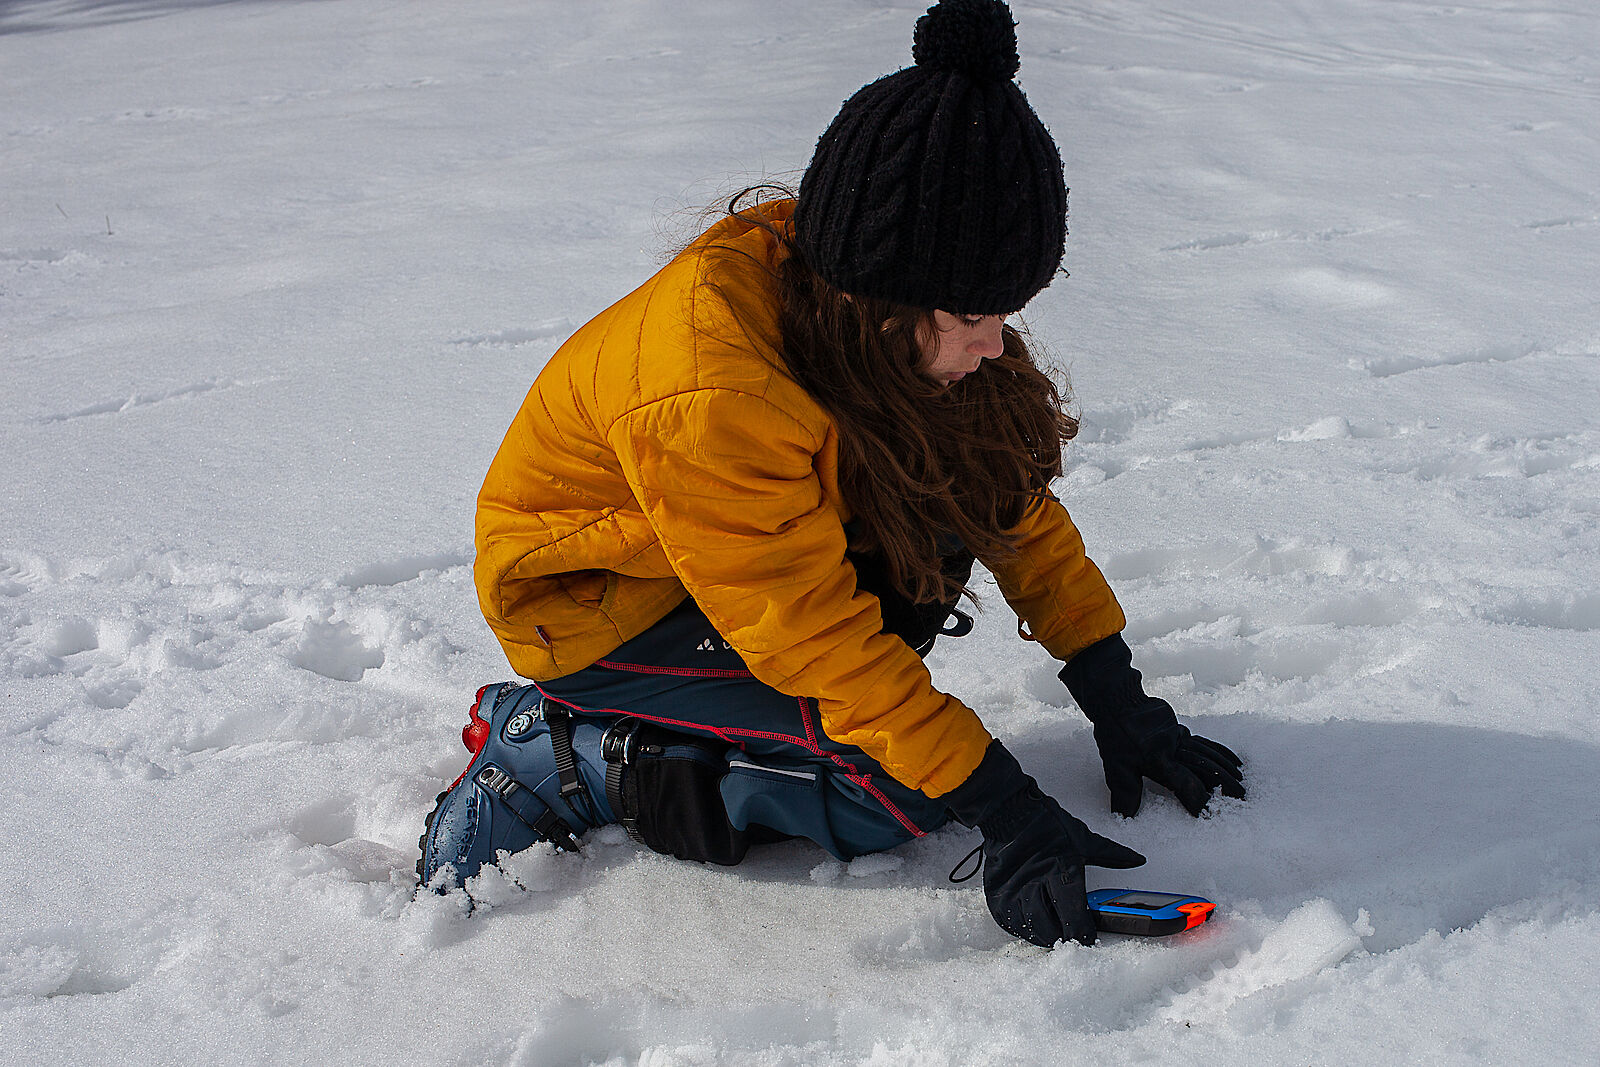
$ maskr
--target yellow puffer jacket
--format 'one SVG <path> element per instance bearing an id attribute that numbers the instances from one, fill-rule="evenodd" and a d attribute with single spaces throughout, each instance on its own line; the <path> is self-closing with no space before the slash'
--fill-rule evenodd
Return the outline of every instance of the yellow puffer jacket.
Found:
<path id="1" fill-rule="evenodd" d="M 837 483 L 837 443 L 831 419 L 783 369 L 771 269 L 784 252 L 768 233 L 747 222 L 729 218 L 717 224 L 652 278 L 574 334 L 539 374 L 492 464 L 478 499 L 475 576 L 482 610 L 517 673 L 541 681 L 579 671 L 647 629 L 690 594 L 759 680 L 787 694 L 816 698 L 827 735 L 865 750 L 901 783 L 937 797 L 966 780 L 991 739 L 977 716 L 957 699 L 936 690 L 922 661 L 902 640 L 882 634 L 878 600 L 857 590 L 843 526 L 849 515 Z M 1124 626 L 1122 612 L 1061 504 L 1052 500 L 1033 510 L 1016 532 L 1020 551 L 1008 561 L 986 561 L 1009 602 L 1047 650 L 1062 660 Z M 787 225 L 790 204 L 764 208 L 779 225 Z"/>

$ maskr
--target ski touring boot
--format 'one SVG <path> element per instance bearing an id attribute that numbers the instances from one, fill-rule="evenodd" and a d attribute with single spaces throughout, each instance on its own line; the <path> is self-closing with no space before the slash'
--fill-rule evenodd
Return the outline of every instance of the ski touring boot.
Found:
<path id="1" fill-rule="evenodd" d="M 565 851 L 578 851 L 578 837 L 590 829 L 616 821 L 606 792 L 606 764 L 601 756 L 602 737 L 610 723 L 572 716 L 564 707 L 543 701 L 537 686 L 501 682 L 479 690 L 461 739 L 473 757 L 459 778 L 437 797 L 420 839 L 421 855 L 417 867 L 420 884 L 443 893 L 477 874 L 485 864 L 496 864 L 499 852 L 515 853 L 544 840 Z"/>

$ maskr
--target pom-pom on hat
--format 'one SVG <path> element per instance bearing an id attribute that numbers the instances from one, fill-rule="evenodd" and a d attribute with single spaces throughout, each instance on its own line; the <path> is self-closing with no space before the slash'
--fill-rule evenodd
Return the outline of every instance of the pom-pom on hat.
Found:
<path id="1" fill-rule="evenodd" d="M 866 85 L 848 99 L 820 139 L 799 188 L 794 235 L 808 266 L 845 293 L 963 314 L 996 314 L 1017 311 L 1050 282 L 1062 259 L 1066 231 L 1066 190 L 1057 146 L 1013 79 L 1020 65 L 1012 13 L 1001 0 L 942 0 L 917 20 L 911 66 Z"/>

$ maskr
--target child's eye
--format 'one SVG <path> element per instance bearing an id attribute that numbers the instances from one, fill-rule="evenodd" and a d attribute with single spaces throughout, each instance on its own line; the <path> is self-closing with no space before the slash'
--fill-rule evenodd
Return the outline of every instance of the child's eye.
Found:
<path id="1" fill-rule="evenodd" d="M 959 320 L 965 325 L 971 327 L 980 324 L 986 316 L 970 316 L 962 315 Z"/>

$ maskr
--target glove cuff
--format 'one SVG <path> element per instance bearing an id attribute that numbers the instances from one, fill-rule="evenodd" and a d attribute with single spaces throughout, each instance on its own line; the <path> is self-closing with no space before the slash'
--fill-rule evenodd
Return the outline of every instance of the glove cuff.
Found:
<path id="1" fill-rule="evenodd" d="M 1086 716 L 1095 723 L 1117 718 L 1140 707 L 1149 700 L 1142 687 L 1142 675 L 1132 665 L 1132 653 L 1121 634 L 1117 633 L 1098 641 L 1079 652 L 1061 669 L 1058 675 Z"/>
<path id="2" fill-rule="evenodd" d="M 950 813 L 956 820 L 969 827 L 976 827 L 990 822 L 1000 815 L 1014 797 L 1037 787 L 1033 779 L 1025 773 L 1015 759 L 998 739 L 989 745 L 982 760 L 966 781 L 941 797 Z"/>

